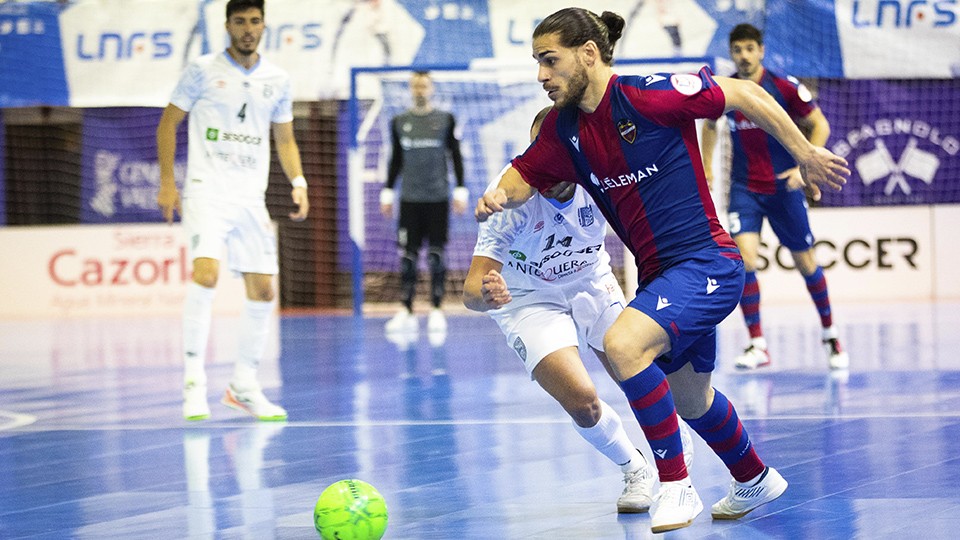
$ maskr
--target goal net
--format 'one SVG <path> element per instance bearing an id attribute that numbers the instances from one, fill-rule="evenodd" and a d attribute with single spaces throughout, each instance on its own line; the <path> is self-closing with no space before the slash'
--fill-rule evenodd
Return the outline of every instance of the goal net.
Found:
<path id="1" fill-rule="evenodd" d="M 478 229 L 471 212 L 476 199 L 505 164 L 525 150 L 529 143 L 529 127 L 536 112 L 551 103 L 536 80 L 536 65 L 528 61 L 524 66 L 476 63 L 470 66 L 429 66 L 435 91 L 432 101 L 434 107 L 451 112 L 455 117 L 464 163 L 465 183 L 471 195 L 466 215 L 451 214 L 446 260 L 447 272 L 447 305 L 458 305 L 464 279 L 470 263 Z M 411 106 L 409 82 L 414 69 L 423 70 L 420 66 L 379 68 L 357 68 L 353 70 L 350 103 L 350 140 L 353 144 L 349 151 L 349 239 L 353 253 L 354 310 L 376 311 L 380 306 L 395 308 L 400 299 L 399 254 L 396 243 L 396 216 L 385 217 L 380 214 L 379 194 L 385 183 L 391 149 L 390 120 Z M 715 68 L 716 58 L 617 60 L 616 69 L 619 74 L 647 74 L 661 72 L 695 72 L 705 65 Z M 414 301 L 415 309 L 429 304 L 429 277 L 423 248 L 419 260 L 417 293 Z M 622 243 L 611 233 L 607 245 L 616 272 L 623 276 L 624 260 Z M 625 291 L 631 297 L 635 286 L 635 277 L 631 284 L 632 259 L 629 255 Z M 451 169 L 451 190 L 454 183 Z"/>

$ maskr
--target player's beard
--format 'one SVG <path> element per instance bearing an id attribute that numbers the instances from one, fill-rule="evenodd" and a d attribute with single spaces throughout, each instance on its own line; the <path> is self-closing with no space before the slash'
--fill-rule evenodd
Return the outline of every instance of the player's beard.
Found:
<path id="1" fill-rule="evenodd" d="M 259 43 L 259 38 L 255 39 L 248 45 L 240 38 L 232 39 L 232 48 L 239 54 L 246 57 L 253 55 L 256 51 Z"/>
<path id="2" fill-rule="evenodd" d="M 751 79 L 758 71 L 760 67 L 758 63 L 746 62 L 738 64 L 738 76 L 742 79 Z"/>
<path id="3" fill-rule="evenodd" d="M 570 77 L 567 83 L 567 89 L 555 103 L 558 108 L 563 108 L 572 105 L 579 105 L 583 97 L 588 86 L 588 77 L 586 69 L 578 58 L 576 68 L 574 72 Z"/>

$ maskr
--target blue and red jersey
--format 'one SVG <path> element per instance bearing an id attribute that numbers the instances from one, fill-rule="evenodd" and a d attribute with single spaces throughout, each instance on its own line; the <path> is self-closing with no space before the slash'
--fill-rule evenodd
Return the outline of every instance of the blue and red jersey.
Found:
<path id="1" fill-rule="evenodd" d="M 725 97 L 708 69 L 704 68 L 697 74 L 658 74 L 646 76 L 613 76 L 596 111 L 587 114 L 575 106 L 552 110 L 545 119 L 538 137 L 522 155 L 511 163 L 528 184 L 542 191 L 560 182 L 574 179 L 588 191 L 614 230 L 636 258 L 640 284 L 647 284 L 668 268 L 702 250 L 715 250 L 730 258 L 740 259 L 735 244 L 719 223 L 703 171 L 695 124 L 697 118 L 719 118 L 725 106 Z"/>
<path id="2" fill-rule="evenodd" d="M 776 194 L 775 176 L 797 165 L 790 153 L 771 135 L 755 124 L 739 111 L 734 110 L 727 113 L 733 146 L 733 155 L 731 175 L 732 182 L 745 183 L 749 192 L 763 194 Z M 781 77 L 765 68 L 759 83 L 789 114 L 796 121 L 809 115 L 817 107 L 811 95 L 797 80 L 791 77 Z"/>

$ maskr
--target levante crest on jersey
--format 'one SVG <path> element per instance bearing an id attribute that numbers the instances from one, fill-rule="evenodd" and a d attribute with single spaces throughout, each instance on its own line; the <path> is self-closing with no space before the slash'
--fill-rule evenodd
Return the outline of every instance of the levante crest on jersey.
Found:
<path id="1" fill-rule="evenodd" d="M 631 144 L 635 141 L 637 130 L 635 124 L 628 119 L 623 119 L 618 122 L 617 126 L 620 136 L 627 142 Z"/>

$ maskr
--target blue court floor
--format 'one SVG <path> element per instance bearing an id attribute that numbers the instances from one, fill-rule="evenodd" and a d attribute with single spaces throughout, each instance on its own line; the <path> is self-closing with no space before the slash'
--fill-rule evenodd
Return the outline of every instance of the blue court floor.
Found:
<path id="1" fill-rule="evenodd" d="M 278 317 L 279 338 L 262 370 L 266 393 L 290 410 L 288 423 L 258 423 L 216 403 L 232 369 L 233 320 L 216 320 L 208 368 L 213 416 L 208 422 L 186 423 L 180 414 L 179 318 L 0 322 L 0 538 L 313 539 L 312 508 L 322 490 L 337 479 L 358 478 L 374 484 L 388 501 L 388 539 L 651 539 L 648 515 L 617 516 L 615 502 L 622 488 L 620 471 L 577 436 L 564 412 L 530 379 L 490 319 L 456 311 L 445 336 L 421 334 L 409 344 L 384 339 L 384 317 L 288 315 Z M 830 374 L 820 347 L 817 320 L 812 305 L 768 307 L 763 315 L 774 364 L 760 372 L 738 373 L 731 360 L 744 345 L 746 337 L 738 311 L 720 327 L 721 361 L 713 383 L 735 403 L 760 455 L 791 483 L 784 497 L 735 522 L 712 522 L 708 506 L 724 495 L 730 479 L 720 460 L 697 437 L 692 477 L 706 508 L 691 527 L 660 536 L 667 538 L 806 539 L 960 539 L 960 303 L 836 305 L 835 316 L 853 363 L 848 373 Z M 621 393 L 593 358 L 586 361 L 602 395 L 623 417 L 629 434 L 646 455 L 651 455 Z"/>

